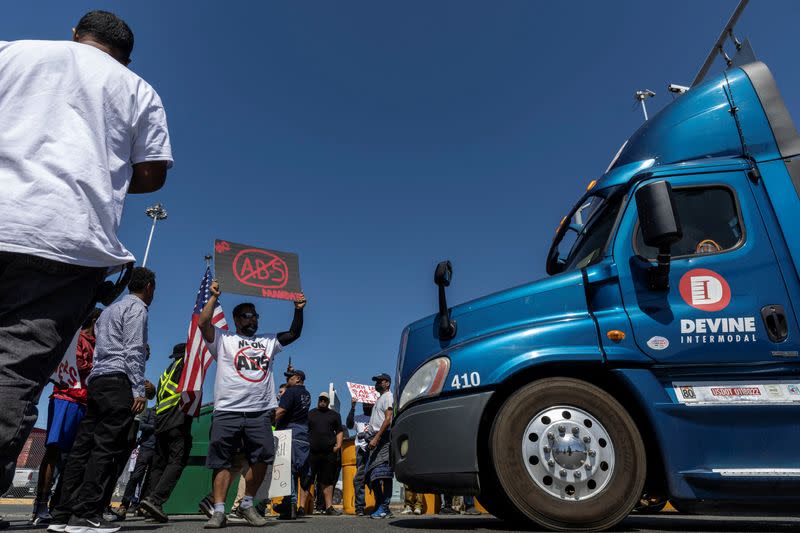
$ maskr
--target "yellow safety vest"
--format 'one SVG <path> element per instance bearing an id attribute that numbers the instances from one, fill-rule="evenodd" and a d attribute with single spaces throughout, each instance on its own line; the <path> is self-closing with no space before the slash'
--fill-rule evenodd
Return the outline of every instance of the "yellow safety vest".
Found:
<path id="1" fill-rule="evenodd" d="M 166 412 L 175 407 L 179 403 L 181 396 L 177 389 L 179 384 L 180 374 L 175 376 L 176 371 L 182 361 L 182 357 L 173 362 L 164 372 L 160 377 L 157 395 L 156 414 L 158 415 Z"/>

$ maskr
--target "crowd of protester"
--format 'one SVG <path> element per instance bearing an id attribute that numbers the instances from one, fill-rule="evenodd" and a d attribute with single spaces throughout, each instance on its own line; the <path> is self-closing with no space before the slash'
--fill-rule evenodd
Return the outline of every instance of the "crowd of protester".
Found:
<path id="1" fill-rule="evenodd" d="M 156 274 L 149 269 L 134 266 L 134 257 L 116 237 L 125 195 L 160 190 L 173 163 L 165 112 L 157 91 L 128 68 L 135 38 L 125 21 L 106 11 L 92 11 L 83 16 L 74 28 L 71 41 L 0 41 L 0 112 L 5 124 L 0 130 L 0 179 L 5 186 L 0 202 L 0 304 L 0 404 L 0 495 L 11 486 L 16 462 L 35 422 L 39 398 L 77 333 L 76 372 L 72 383 L 55 382 L 47 413 L 46 451 L 41 464 L 31 526 L 47 526 L 49 532 L 114 533 L 133 509 L 161 523 L 170 520 L 163 509 L 186 467 L 192 445 L 192 417 L 181 408 L 180 376 L 187 362 L 187 344 L 177 344 L 156 386 L 143 378 L 149 356 L 148 313 L 156 291 Z M 295 301 L 291 328 L 276 335 L 257 334 L 259 316 L 253 303 L 238 304 L 232 311 L 234 330 L 221 329 L 214 318 L 220 292 L 217 282 L 211 283 L 197 326 L 217 366 L 214 390 L 214 409 L 206 462 L 213 488 L 199 506 L 209 516 L 204 528 L 222 528 L 229 520 L 264 526 L 267 504 L 254 500 L 275 457 L 273 429 L 292 430 L 291 492 L 274 510 L 287 521 L 305 514 L 313 491 L 318 511 L 330 515 L 342 514 L 333 504 L 334 487 L 340 475 L 343 437 L 354 429 L 357 472 L 354 483 L 356 514 L 365 515 L 365 486 L 370 488 L 377 504 L 371 518 L 389 517 L 393 475 L 388 452 L 393 400 L 387 373 L 372 377 L 379 396 L 375 405 L 364 404 L 362 414 L 355 415 L 355 401 L 344 426 L 326 391 L 318 395 L 315 409 L 305 385 L 306 373 L 288 366 L 285 383 L 276 391 L 273 369 L 276 354 L 301 337 L 305 299 L 302 293 Z M 134 453 L 133 468 L 119 507 L 110 508 L 114 489 Z M 225 496 L 234 480 L 240 488 L 233 511 L 226 515 Z M 420 509 L 415 500 L 406 500 L 411 513 Z M 105 279 L 118 273 L 116 283 Z M 0 519 L 0 530 L 10 526 Z"/>

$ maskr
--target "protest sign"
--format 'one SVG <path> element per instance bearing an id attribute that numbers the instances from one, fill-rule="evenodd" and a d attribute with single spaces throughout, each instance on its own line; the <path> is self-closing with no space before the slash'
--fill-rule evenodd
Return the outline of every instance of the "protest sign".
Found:
<path id="1" fill-rule="evenodd" d="M 274 464 L 269 466 L 263 483 L 256 493 L 255 498 L 258 501 L 268 498 L 270 499 L 283 496 L 287 496 L 291 494 L 291 467 L 292 429 L 274 431 L 273 433 L 275 444 L 275 455 Z"/>
<path id="2" fill-rule="evenodd" d="M 222 291 L 254 296 L 286 300 L 295 300 L 301 291 L 298 254 L 270 250 L 223 240 L 215 240 L 215 272 Z"/>
<path id="3" fill-rule="evenodd" d="M 50 379 L 56 383 L 65 384 L 70 388 L 81 388 L 82 384 L 77 365 L 77 345 L 80 334 L 80 330 L 78 330 L 69 345 L 62 360 L 52 375 Z"/>
<path id="4" fill-rule="evenodd" d="M 375 404 L 380 395 L 373 386 L 348 382 L 347 384 L 351 397 L 357 402 L 371 404 Z"/>

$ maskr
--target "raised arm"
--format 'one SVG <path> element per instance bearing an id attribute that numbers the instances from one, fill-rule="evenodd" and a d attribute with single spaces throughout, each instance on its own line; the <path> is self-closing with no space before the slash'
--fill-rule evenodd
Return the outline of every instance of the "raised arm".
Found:
<path id="1" fill-rule="evenodd" d="M 220 293 L 218 281 L 214 280 L 210 287 L 211 296 L 199 315 L 198 322 L 198 326 L 206 342 L 210 344 L 214 342 L 215 336 L 215 331 L 212 322 L 213 312 L 218 300 Z"/>
<path id="2" fill-rule="evenodd" d="M 301 334 L 303 325 L 303 309 L 307 302 L 307 300 L 302 292 L 294 302 L 295 309 L 292 323 L 289 330 L 284 332 L 278 333 L 277 338 L 278 342 L 284 347 L 290 344 L 299 338 Z"/>
<path id="3" fill-rule="evenodd" d="M 357 403 L 354 398 L 351 403 L 351 408 L 347 416 L 346 421 L 346 426 L 349 430 L 354 428 L 354 418 L 355 414 L 356 404 Z"/>

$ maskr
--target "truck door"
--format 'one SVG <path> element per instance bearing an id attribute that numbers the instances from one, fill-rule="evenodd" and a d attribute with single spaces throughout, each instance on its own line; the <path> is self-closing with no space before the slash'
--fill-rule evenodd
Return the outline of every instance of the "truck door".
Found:
<path id="1" fill-rule="evenodd" d="M 777 362 L 798 356 L 798 332 L 796 318 L 791 314 L 787 290 L 745 174 L 738 171 L 654 178 L 668 180 L 672 186 L 683 231 L 683 239 L 673 247 L 669 291 L 651 290 L 648 285 L 648 271 L 656 256 L 656 250 L 645 246 L 639 230 L 634 191 L 621 221 L 614 247 L 624 305 L 630 318 L 637 346 L 654 360 L 666 364 L 748 364 Z M 771 321 L 769 334 L 766 324 Z"/>

